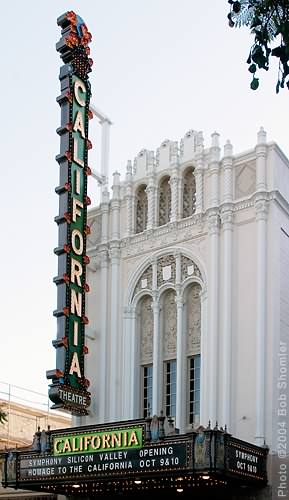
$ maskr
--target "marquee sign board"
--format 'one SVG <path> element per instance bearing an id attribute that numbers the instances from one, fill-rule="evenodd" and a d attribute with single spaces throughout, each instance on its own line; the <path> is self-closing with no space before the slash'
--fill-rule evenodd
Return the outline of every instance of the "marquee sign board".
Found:
<path id="1" fill-rule="evenodd" d="M 183 442 L 181 443 L 165 443 L 158 446 L 128 449 L 116 452 L 111 451 L 94 453 L 59 456 L 55 457 L 27 458 L 20 459 L 20 480 L 43 480 L 44 477 L 47 480 L 63 479 L 63 475 L 67 479 L 79 480 L 80 475 L 84 479 L 85 477 L 89 478 L 92 474 L 96 474 L 99 479 L 103 479 L 109 476 L 134 475 L 135 473 L 166 472 L 181 469 L 183 470 L 187 468 L 187 444 Z"/>
<path id="2" fill-rule="evenodd" d="M 88 135 L 88 121 L 92 115 L 89 110 L 90 94 L 90 86 L 87 75 L 91 70 L 92 61 L 89 57 L 89 44 L 91 37 L 83 20 L 70 10 L 56 21 L 62 29 L 61 38 L 56 47 L 64 63 L 60 70 L 61 93 L 57 100 L 61 109 L 61 126 L 56 130 L 60 137 L 60 153 L 56 158 L 59 164 L 60 174 L 59 186 L 55 190 L 59 197 L 59 214 L 55 219 L 58 226 L 58 247 L 54 250 L 58 258 L 58 274 L 54 279 L 57 289 L 57 308 L 53 315 L 57 318 L 57 339 L 52 343 L 56 349 L 56 369 L 47 372 L 47 378 L 52 380 L 49 391 L 49 397 L 54 404 L 52 408 L 61 408 L 77 415 L 87 414 L 87 409 L 90 404 L 89 381 L 85 378 L 84 358 L 88 351 L 85 345 L 85 326 L 88 322 L 85 312 L 85 296 L 89 289 L 86 280 L 86 266 L 89 262 L 89 258 L 86 254 L 86 237 L 90 230 L 87 224 L 87 207 L 90 203 L 87 193 L 87 176 L 91 173 L 88 164 L 88 150 L 92 147 Z"/>
<path id="3" fill-rule="evenodd" d="M 182 435 L 177 434 L 165 436 L 161 427 L 158 436 L 153 437 L 150 421 L 138 420 L 115 424 L 106 424 L 97 427 L 93 426 L 39 432 L 34 440 L 33 450 L 5 454 L 5 471 L 3 481 L 4 486 L 11 486 L 25 488 L 40 486 L 48 491 L 51 486 L 68 484 L 93 482 L 99 484 L 106 481 L 121 481 L 125 478 L 138 479 L 142 478 L 185 477 L 196 477 L 209 476 L 213 482 L 217 478 L 235 481 L 239 484 L 247 484 L 265 485 L 267 480 L 266 467 L 268 450 L 234 438 L 224 430 L 205 428 Z"/>
<path id="4" fill-rule="evenodd" d="M 262 479 L 266 473 L 266 463 L 264 460 L 264 454 L 266 455 L 267 450 L 247 443 L 245 444 L 240 440 L 230 437 L 227 448 L 227 469 L 228 473 L 242 477 L 249 477 L 253 479 Z"/>

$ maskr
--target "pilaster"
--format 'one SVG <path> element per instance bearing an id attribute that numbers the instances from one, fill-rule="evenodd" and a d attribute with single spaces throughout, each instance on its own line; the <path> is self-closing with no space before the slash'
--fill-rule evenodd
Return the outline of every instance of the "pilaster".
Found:
<path id="1" fill-rule="evenodd" d="M 153 292 L 153 302 L 152 306 L 153 310 L 153 377 L 152 400 L 152 415 L 158 415 L 160 410 L 161 405 L 160 394 L 160 386 L 161 382 L 160 377 L 160 342 L 159 321 L 159 317 L 160 313 L 158 300 L 157 296 L 155 292 Z"/>
<path id="2" fill-rule="evenodd" d="M 150 230 L 154 228 L 156 224 L 156 220 L 155 207 L 156 207 L 155 200 L 156 189 L 155 182 L 155 156 L 153 151 L 148 151 L 148 163 L 147 167 L 148 171 L 148 182 L 146 190 L 148 206 L 148 212 L 147 229 Z"/>
<path id="3" fill-rule="evenodd" d="M 256 153 L 256 192 L 262 192 L 266 191 L 267 187 L 266 163 L 267 148 L 266 143 L 266 133 L 262 126 L 257 135 L 257 144 L 255 149 Z"/>
<path id="4" fill-rule="evenodd" d="M 102 379 L 101 384 L 99 384 L 99 392 L 100 390 L 99 399 L 100 399 L 99 404 L 100 412 L 99 417 L 101 422 L 107 421 L 108 414 L 107 401 L 108 388 L 107 381 L 107 352 L 108 348 L 107 343 L 107 317 L 108 313 L 107 309 L 108 289 L 108 255 L 105 246 L 100 252 L 100 278 L 101 290 L 100 299 L 101 303 L 100 310 L 101 308 L 100 327 L 100 349 L 101 355 L 99 359 L 101 364 L 99 373 Z"/>
<path id="5" fill-rule="evenodd" d="M 178 211 L 178 188 L 179 180 L 178 171 L 176 167 L 174 167 L 172 171 L 171 178 L 170 177 L 171 197 L 171 211 L 170 222 L 175 222 L 177 221 L 179 216 Z"/>
<path id="6" fill-rule="evenodd" d="M 111 239 L 114 240 L 118 240 L 120 236 L 120 175 L 118 172 L 114 172 L 113 177 L 113 187 L 112 185 L 113 194 L 111 202 L 111 210 L 112 224 Z"/>
<path id="7" fill-rule="evenodd" d="M 170 222 L 176 222 L 179 217 L 178 189 L 179 181 L 179 160 L 178 143 L 174 142 L 171 146 L 170 160 L 171 174 L 170 180 L 171 194 L 171 211 Z"/>
<path id="8" fill-rule="evenodd" d="M 223 181 L 223 195 L 221 217 L 223 236 L 223 287 L 224 291 L 223 296 L 223 326 L 221 335 L 220 364 L 222 367 L 222 381 L 221 385 L 222 389 L 220 410 L 221 410 L 220 420 L 222 425 L 226 425 L 230 430 L 231 426 L 231 408 L 232 388 L 231 386 L 232 372 L 232 308 L 233 286 L 232 281 L 233 267 L 233 149 L 230 141 L 227 141 L 224 148 L 223 168 L 224 172 Z"/>
<path id="9" fill-rule="evenodd" d="M 217 210 L 212 209 L 209 213 L 208 223 L 209 229 L 210 262 L 209 295 L 209 346 L 210 378 L 208 386 L 209 398 L 209 419 L 214 423 L 217 419 L 217 412 L 218 390 L 219 378 L 218 355 L 219 327 L 219 272 L 219 216 Z"/>
<path id="10" fill-rule="evenodd" d="M 197 146 L 196 161 L 195 173 L 196 187 L 196 213 L 202 213 L 203 211 L 203 189 L 204 167 L 204 148 L 202 143 Z"/>
<path id="11" fill-rule="evenodd" d="M 210 208 L 219 206 L 219 164 L 220 156 L 219 137 L 218 133 L 214 132 L 211 136 L 212 141 L 210 151 L 209 169 L 210 181 L 210 200 L 209 204 Z"/>
<path id="12" fill-rule="evenodd" d="M 110 382 L 110 421 L 117 421 L 120 417 L 120 365 L 121 353 L 119 323 L 119 308 L 120 286 L 119 278 L 120 258 L 119 242 L 113 241 L 110 245 L 111 271 L 111 278 L 110 305 L 111 343 L 110 347 L 111 351 Z"/>
<path id="13" fill-rule="evenodd" d="M 267 293 L 267 224 L 268 210 L 267 203 L 262 193 L 255 201 L 257 232 L 257 294 L 256 301 L 257 305 L 256 318 L 256 420 L 255 443 L 260 446 L 264 445 L 265 437 L 265 398 L 266 376 L 266 341 L 267 333 L 266 329 Z"/>
<path id="14" fill-rule="evenodd" d="M 123 367 L 122 365 L 123 396 L 122 418 L 126 420 L 138 418 L 136 407 L 138 399 L 137 396 L 137 389 L 139 386 L 139 370 L 137 369 L 136 344 L 135 326 L 136 324 L 136 308 L 132 306 L 124 308 L 123 321 L 124 325 L 123 346 Z"/>
<path id="15" fill-rule="evenodd" d="M 130 159 L 127 163 L 126 178 L 126 193 L 125 197 L 126 201 L 126 210 L 127 214 L 126 229 L 126 236 L 128 237 L 132 235 L 133 233 L 133 198 L 132 177 L 132 165 Z"/>
<path id="16" fill-rule="evenodd" d="M 203 289 L 200 295 L 201 303 L 201 358 L 200 381 L 200 422 L 208 422 L 210 418 L 210 413 L 208 391 L 209 384 L 211 380 L 210 353 L 209 344 L 208 319 L 208 299 L 207 290 Z"/>
<path id="17" fill-rule="evenodd" d="M 180 286 L 177 285 L 178 288 L 176 297 L 177 313 L 177 356 L 176 389 L 176 428 L 178 428 L 180 433 L 185 433 L 186 409 L 186 405 L 184 404 L 185 398 L 185 389 L 186 385 L 185 380 L 185 366 L 186 359 L 184 354 L 185 346 L 185 341 L 186 337 L 183 333 L 183 299 L 180 290 Z"/>
<path id="18" fill-rule="evenodd" d="M 105 187 L 102 193 L 101 210 L 101 240 L 102 244 L 106 244 L 108 240 L 108 222 L 109 202 L 109 194 L 107 188 L 108 187 Z"/>

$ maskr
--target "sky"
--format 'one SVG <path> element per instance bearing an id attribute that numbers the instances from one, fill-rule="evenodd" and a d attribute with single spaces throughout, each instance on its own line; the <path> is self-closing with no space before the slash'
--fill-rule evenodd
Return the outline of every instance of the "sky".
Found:
<path id="1" fill-rule="evenodd" d="M 124 176 L 127 160 L 135 157 L 142 148 L 156 149 L 164 139 L 179 140 L 191 129 L 204 131 L 205 146 L 210 146 L 210 135 L 215 131 L 219 132 L 222 147 L 229 138 L 236 153 L 255 147 L 259 126 L 266 128 L 268 140 L 275 140 L 288 157 L 289 145 L 286 119 L 289 100 L 288 90 L 276 95 L 277 65 L 273 65 L 268 73 L 260 72 L 260 88 L 254 92 L 250 88 L 250 76 L 246 63 L 252 39 L 248 29 L 230 29 L 227 22 L 228 0 L 82 0 L 76 1 L 2 0 L 0 40 L 1 54 L 1 75 L 0 84 L 2 115 L 1 126 L 1 166 L 0 170 L 2 229 L 0 250 L 2 266 L 1 275 L 0 399 L 10 384 L 15 394 L 17 385 L 47 395 L 46 370 L 55 368 L 55 351 L 51 343 L 56 336 L 56 321 L 52 313 L 56 306 L 56 287 L 52 282 L 57 270 L 57 258 L 52 251 L 57 245 L 57 228 L 54 219 L 58 212 L 58 198 L 54 190 L 58 183 L 58 165 L 55 158 L 59 151 L 59 139 L 55 131 L 60 124 L 60 110 L 55 98 L 60 92 L 58 76 L 61 61 L 54 47 L 61 35 L 55 19 L 68 10 L 73 10 L 84 19 L 92 35 L 91 53 L 94 63 L 90 79 L 92 87 L 92 103 L 103 111 L 112 120 L 110 147 L 110 175 L 117 170 Z M 96 120 L 89 136 L 95 146 L 89 162 L 94 169 L 99 169 L 99 128 Z M 89 192 L 94 206 L 98 201 L 99 189 L 94 181 L 90 181 Z"/>

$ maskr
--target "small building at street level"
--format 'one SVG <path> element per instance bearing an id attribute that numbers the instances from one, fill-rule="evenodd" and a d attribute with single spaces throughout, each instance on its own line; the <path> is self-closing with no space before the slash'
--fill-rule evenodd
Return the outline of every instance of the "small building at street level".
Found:
<path id="1" fill-rule="evenodd" d="M 276 143 L 268 141 L 263 127 L 257 131 L 250 150 L 236 154 L 229 140 L 222 140 L 216 131 L 206 143 L 202 131 L 191 129 L 179 141 L 165 139 L 156 151 L 142 149 L 133 161 L 128 161 L 124 175 L 114 172 L 112 188 L 103 187 L 99 206 L 88 210 L 87 177 L 90 173 L 87 151 L 92 145 L 88 137 L 90 87 L 87 76 L 92 64 L 87 46 L 91 37 L 81 18 L 70 12 L 58 18 L 63 36 L 56 46 L 65 64 L 60 70 L 61 94 L 57 99 L 61 108 L 59 170 L 59 214 L 54 218 L 59 228 L 59 241 L 55 252 L 58 257 L 58 274 L 54 279 L 57 289 L 57 339 L 52 341 L 56 351 L 56 368 L 47 372 L 50 383 L 49 395 L 54 407 L 74 413 L 74 428 L 36 433 L 31 449 L 6 451 L 2 485 L 76 497 L 111 499 L 120 497 L 145 499 L 161 493 L 168 498 L 273 500 L 289 498 L 289 379 L 288 375 L 289 327 L 289 161 Z"/>

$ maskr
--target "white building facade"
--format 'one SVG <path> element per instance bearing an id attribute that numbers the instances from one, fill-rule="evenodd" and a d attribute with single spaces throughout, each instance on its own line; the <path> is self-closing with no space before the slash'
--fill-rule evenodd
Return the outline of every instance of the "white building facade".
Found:
<path id="1" fill-rule="evenodd" d="M 275 456 L 280 448 L 280 423 L 285 422 L 288 435 L 289 267 L 289 162 L 276 143 L 267 142 L 265 131 L 261 128 L 257 135 L 256 145 L 249 151 L 236 155 L 229 140 L 221 149 L 219 135 L 213 132 L 210 144 L 205 145 L 202 132 L 188 131 L 180 142 L 165 140 L 156 151 L 142 150 L 132 163 L 128 161 L 125 180 L 116 172 L 113 176 L 112 195 L 104 190 L 100 206 L 90 211 L 87 221 L 91 228 L 87 249 L 90 261 L 87 280 L 91 289 L 87 299 L 87 315 L 90 321 L 86 342 L 89 348 L 85 373 L 91 382 L 92 403 L 89 416 L 76 421 L 82 425 L 139 418 L 162 412 L 173 418 L 180 433 L 187 432 L 194 426 L 218 423 L 238 438 L 260 445 L 268 444 L 270 456 Z M 287 466 L 289 472 L 287 443 Z"/>

